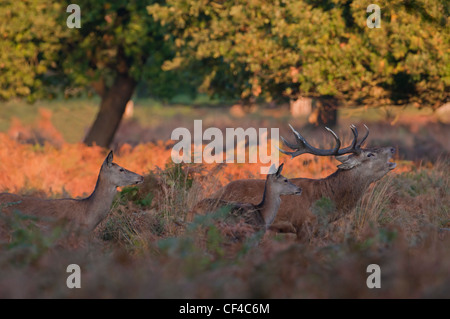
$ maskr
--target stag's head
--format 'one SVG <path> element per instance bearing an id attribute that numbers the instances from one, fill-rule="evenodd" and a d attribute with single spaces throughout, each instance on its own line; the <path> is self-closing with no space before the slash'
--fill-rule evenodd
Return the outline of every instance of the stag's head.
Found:
<path id="1" fill-rule="evenodd" d="M 282 136 L 281 138 L 285 145 L 294 150 L 292 152 L 280 150 L 283 153 L 295 157 L 305 153 L 321 156 L 336 156 L 336 159 L 342 163 L 337 167 L 342 170 L 352 170 L 352 173 L 371 182 L 378 180 L 397 166 L 391 160 L 395 152 L 395 148 L 391 147 L 373 148 L 369 148 L 363 149 L 362 146 L 369 134 L 369 129 L 365 124 L 366 133 L 359 142 L 358 139 L 358 132 L 356 126 L 350 125 L 353 135 L 353 142 L 347 147 L 341 149 L 341 142 L 338 136 L 331 129 L 326 128 L 333 136 L 337 142 L 333 149 L 319 149 L 312 146 L 307 142 L 303 136 L 290 126 L 296 138 L 296 144 L 289 143 Z"/>
<path id="2" fill-rule="evenodd" d="M 391 161 L 392 157 L 395 153 L 395 148 L 391 147 L 383 147 L 381 148 L 371 148 L 361 149 L 359 153 L 336 156 L 336 159 L 342 163 L 337 167 L 343 170 L 353 170 L 353 173 L 368 181 L 373 182 L 381 178 L 391 170 L 393 170 L 397 164 Z"/>

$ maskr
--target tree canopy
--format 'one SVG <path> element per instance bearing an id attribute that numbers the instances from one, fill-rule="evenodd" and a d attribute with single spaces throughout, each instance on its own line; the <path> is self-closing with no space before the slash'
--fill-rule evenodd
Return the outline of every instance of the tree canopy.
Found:
<path id="1" fill-rule="evenodd" d="M 394 1 L 378 1 L 381 11 L 381 28 L 370 28 L 365 24 L 369 14 L 366 10 L 371 1 L 319 1 L 279 0 L 275 1 L 255 0 L 217 1 L 199 0 L 167 0 L 165 4 L 154 4 L 148 7 L 149 13 L 172 33 L 178 51 L 176 57 L 165 63 L 165 69 L 175 69 L 194 61 L 202 63 L 206 73 L 202 87 L 208 93 L 245 99 L 262 98 L 267 100 L 305 96 L 329 96 L 345 101 L 347 105 L 358 104 L 380 105 L 414 103 L 419 106 L 428 106 L 436 108 L 448 99 L 450 83 L 449 43 L 450 39 L 448 30 L 449 11 L 448 2 L 444 0 Z"/>
<path id="2" fill-rule="evenodd" d="M 31 101 L 51 95 L 52 82 L 51 75 L 57 72 L 57 63 L 63 46 L 60 40 L 68 35 L 67 28 L 62 26 L 55 18 L 58 11 L 64 12 L 65 8 L 59 3 L 47 0 L 37 1 L 20 1 L 6 0 L 1 3 L 0 14 L 0 99 L 6 100 L 17 97 L 23 97 Z"/>
<path id="3" fill-rule="evenodd" d="M 77 4 L 81 9 L 81 28 L 67 28 L 67 5 L 55 0 L 3 0 L 0 11 L 0 100 L 6 100 L 17 97 L 33 100 L 54 97 L 63 93 L 67 98 L 82 92 L 96 92 L 101 98 L 98 115 L 84 141 L 88 144 L 109 145 L 120 122 L 127 103 L 134 93 L 139 82 L 146 85 L 153 96 L 169 97 L 181 92 L 193 93 L 197 89 L 220 97 L 253 100 L 295 99 L 299 97 L 325 97 L 343 101 L 345 106 L 366 104 L 375 106 L 413 103 L 418 106 L 438 107 L 448 100 L 450 91 L 449 6 L 447 0 L 379 0 L 378 4 L 381 8 L 381 28 L 370 28 L 365 24 L 369 14 L 366 10 L 371 1 L 331 0 L 318 1 L 300 0 L 238 0 L 230 1 L 214 0 L 100 0 L 96 1 L 78 0 Z"/>
<path id="4" fill-rule="evenodd" d="M 0 10 L 0 99 L 6 100 L 17 97 L 25 97 L 30 101 L 37 99 L 52 98 L 62 93 L 66 97 L 74 96 L 82 92 L 96 92 L 101 98 L 100 109 L 96 119 L 85 139 L 86 144 L 97 144 L 106 147 L 110 144 L 124 112 L 126 104 L 133 94 L 139 81 L 145 81 L 153 95 L 164 97 L 172 95 L 175 91 L 185 89 L 182 85 L 178 71 L 162 71 L 161 66 L 164 61 L 175 56 L 170 36 L 160 24 L 154 22 L 153 17 L 147 13 L 146 7 L 155 1 L 137 0 L 94 1 L 82 0 L 75 2 L 80 8 L 81 27 L 69 29 L 65 22 L 70 14 L 66 10 L 69 3 L 63 4 L 54 0 L 26 0 L 22 1 L 4 0 Z"/>

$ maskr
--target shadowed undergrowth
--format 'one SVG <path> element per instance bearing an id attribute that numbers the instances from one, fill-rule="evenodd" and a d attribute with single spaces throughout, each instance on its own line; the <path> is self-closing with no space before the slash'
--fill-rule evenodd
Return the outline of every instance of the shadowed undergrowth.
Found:
<path id="1" fill-rule="evenodd" d="M 195 203 L 219 185 L 214 171 L 206 172 L 202 166 L 188 165 L 172 165 L 150 171 L 140 187 L 123 188 L 117 196 L 109 216 L 88 239 L 77 245 L 68 247 L 61 242 L 65 235 L 58 227 L 49 232 L 41 232 L 33 218 L 18 214 L 10 216 L 7 223 L 3 223 L 0 259 L 0 297 L 45 297 L 192 298 L 364 298 L 390 297 L 399 298 L 450 297 L 450 256 L 448 248 L 450 243 L 450 200 L 449 187 L 450 165 L 448 160 L 442 160 L 433 166 L 418 167 L 399 174 L 390 174 L 371 187 L 354 210 L 336 221 L 328 222 L 325 216 L 333 211 L 333 203 L 326 199 L 316 202 L 314 210 L 319 217 L 318 230 L 308 243 L 298 243 L 289 235 L 266 233 L 262 238 L 258 235 L 243 242 L 232 242 L 227 237 L 227 229 L 218 227 L 217 222 L 225 212 L 195 218 L 191 224 L 186 221 L 186 214 Z M 82 272 L 82 289 L 68 289 L 66 285 L 66 266 L 75 263 L 81 266 Z M 382 275 L 382 289 L 368 289 L 366 285 L 368 264 L 380 264 Z"/>

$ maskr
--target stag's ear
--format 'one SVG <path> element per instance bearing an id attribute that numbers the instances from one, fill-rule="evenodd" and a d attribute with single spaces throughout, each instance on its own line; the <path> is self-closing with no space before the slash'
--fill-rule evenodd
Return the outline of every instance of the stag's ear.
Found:
<path id="1" fill-rule="evenodd" d="M 113 151 L 111 150 L 105 160 L 103 164 L 104 165 L 110 167 L 112 166 L 113 160 Z"/>
<path id="2" fill-rule="evenodd" d="M 337 167 L 341 169 L 347 170 L 352 168 L 358 165 L 359 163 L 359 162 L 354 155 L 355 154 L 351 154 L 347 155 L 343 155 L 337 156 L 335 158 L 343 164 L 338 165 Z"/>
<path id="3" fill-rule="evenodd" d="M 282 163 L 278 168 L 275 174 L 276 174 L 277 177 L 280 176 L 283 168 L 284 163 Z"/>

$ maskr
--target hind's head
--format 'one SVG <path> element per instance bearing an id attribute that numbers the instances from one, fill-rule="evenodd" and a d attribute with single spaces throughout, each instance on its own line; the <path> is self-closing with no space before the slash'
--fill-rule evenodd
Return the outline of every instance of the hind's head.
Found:
<path id="1" fill-rule="evenodd" d="M 273 192 L 278 195 L 299 195 L 302 193 L 302 189 L 291 182 L 285 177 L 281 174 L 284 164 L 281 164 L 278 168 L 276 172 L 267 176 L 267 180 L 266 184 L 271 190 Z"/>
<path id="2" fill-rule="evenodd" d="M 144 181 L 144 177 L 138 174 L 128 170 L 120 166 L 113 162 L 113 153 L 111 150 L 110 152 L 104 161 L 102 165 L 100 173 L 102 178 L 108 181 L 108 182 L 116 187 L 120 187 L 125 186 L 139 184 Z"/>

